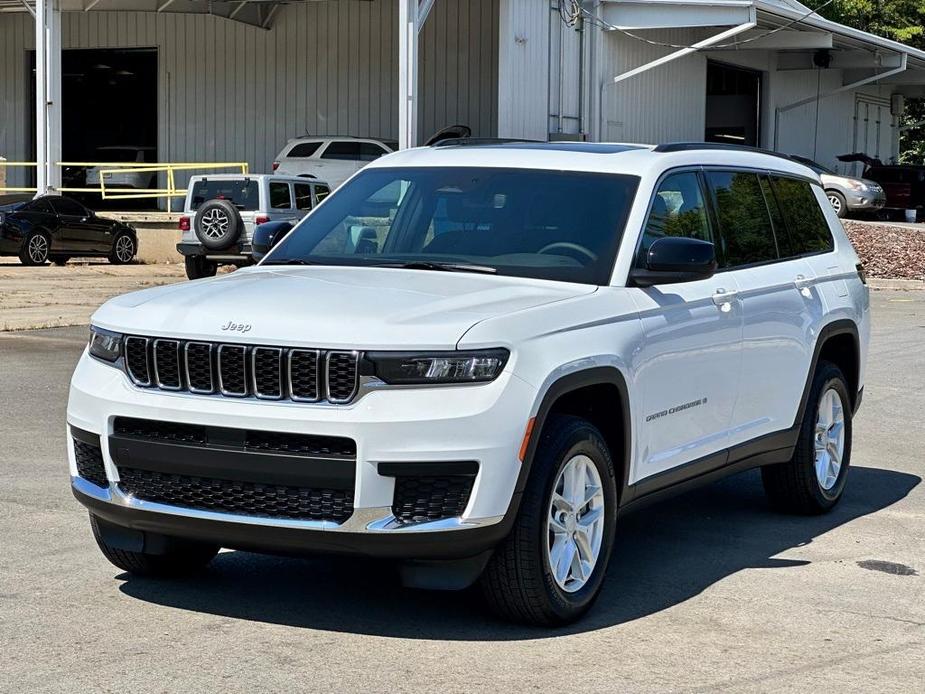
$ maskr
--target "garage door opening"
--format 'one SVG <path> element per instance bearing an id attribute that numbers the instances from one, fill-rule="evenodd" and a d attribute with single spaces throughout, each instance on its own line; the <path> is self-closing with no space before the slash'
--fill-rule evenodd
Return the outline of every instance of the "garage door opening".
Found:
<path id="1" fill-rule="evenodd" d="M 62 156 L 64 161 L 79 162 L 143 162 L 152 163 L 157 161 L 157 48 L 134 49 L 83 49 L 62 51 Z M 154 206 L 155 200 L 137 199 L 121 201 L 102 201 L 99 195 L 75 195 L 92 207 L 135 209 Z M 97 173 L 90 171 L 88 182 L 85 168 L 71 168 L 63 172 L 64 187 L 95 187 L 99 185 Z M 145 188 L 156 187 L 155 174 L 121 176 L 107 184 Z M 32 93 L 35 94 L 35 52 L 31 55 Z M 33 97 L 31 120 L 33 127 L 33 156 L 35 139 L 35 101 Z"/>
<path id="2" fill-rule="evenodd" d="M 708 60 L 707 69 L 706 124 L 705 141 L 712 142 L 744 145 L 758 147 L 760 139 L 760 106 L 761 76 L 759 72 L 723 64 Z"/>

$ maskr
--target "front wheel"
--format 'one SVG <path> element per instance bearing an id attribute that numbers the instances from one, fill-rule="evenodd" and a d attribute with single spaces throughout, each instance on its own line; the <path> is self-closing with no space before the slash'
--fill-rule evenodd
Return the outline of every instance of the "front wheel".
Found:
<path id="1" fill-rule="evenodd" d="M 19 258 L 22 264 L 28 266 L 38 266 L 43 265 L 49 260 L 50 243 L 50 239 L 44 232 L 38 231 L 32 231 L 27 233 L 22 243 L 19 254 Z"/>
<path id="2" fill-rule="evenodd" d="M 850 460 L 852 437 L 851 402 L 845 377 L 837 366 L 821 360 L 817 367 L 793 456 L 789 462 L 762 467 L 762 479 L 766 494 L 773 507 L 786 511 L 804 514 L 817 514 L 827 512 L 837 504 L 845 487 Z"/>
<path id="3" fill-rule="evenodd" d="M 481 579 L 481 588 L 488 604 L 497 614 L 513 621 L 545 626 L 563 625 L 577 620 L 589 609 L 600 591 L 613 543 L 616 517 L 617 495 L 614 468 L 609 450 L 599 431 L 587 421 L 573 416 L 552 415 L 545 425 L 514 527 L 509 535 L 495 551 Z"/>
<path id="4" fill-rule="evenodd" d="M 191 574 L 204 568 L 218 553 L 219 547 L 208 544 L 176 540 L 164 551 L 157 554 L 127 550 L 116 547 L 106 542 L 98 520 L 91 514 L 90 519 L 93 535 L 102 554 L 117 568 L 139 576 L 164 577 L 176 577 Z"/>
<path id="5" fill-rule="evenodd" d="M 133 260 L 137 252 L 137 243 L 134 237 L 130 234 L 126 232 L 121 232 L 115 237 L 109 257 L 110 264 L 128 264 Z"/>
<path id="6" fill-rule="evenodd" d="M 188 279 L 192 280 L 215 276 L 217 272 L 217 263 L 208 260 L 202 256 L 185 256 L 185 268 Z"/>
<path id="7" fill-rule="evenodd" d="M 837 191 L 831 190 L 826 191 L 826 195 L 836 214 L 840 218 L 846 218 L 848 211 L 847 202 L 844 196 Z"/>

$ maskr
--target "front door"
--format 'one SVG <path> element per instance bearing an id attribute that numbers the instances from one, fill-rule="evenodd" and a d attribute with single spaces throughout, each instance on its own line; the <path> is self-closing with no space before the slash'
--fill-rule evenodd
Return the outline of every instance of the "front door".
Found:
<path id="1" fill-rule="evenodd" d="M 724 465 L 733 410 L 738 392 L 741 356 L 742 316 L 734 277 L 727 272 L 706 280 L 634 289 L 632 293 L 644 328 L 645 338 L 636 360 L 636 385 L 643 403 L 636 415 L 637 447 L 631 484 L 699 459 L 710 468 Z M 662 236 L 686 236 L 715 242 L 701 175 L 697 170 L 669 174 L 660 184 L 653 200 L 636 261 L 640 266 L 651 243 Z"/>

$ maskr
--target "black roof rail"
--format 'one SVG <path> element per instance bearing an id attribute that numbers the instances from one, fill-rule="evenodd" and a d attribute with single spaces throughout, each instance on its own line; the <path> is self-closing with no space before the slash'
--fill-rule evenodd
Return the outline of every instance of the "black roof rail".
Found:
<path id="1" fill-rule="evenodd" d="M 653 148 L 653 152 L 664 153 L 705 150 L 722 150 L 751 152 L 763 154 L 785 159 L 793 161 L 789 155 L 779 152 L 750 146 L 724 143 L 702 142 L 676 142 L 660 144 Z"/>
<path id="2" fill-rule="evenodd" d="M 516 138 L 473 138 L 446 138 L 435 143 L 430 147 L 467 146 L 494 145 L 504 144 L 545 143 L 545 141 Z"/>

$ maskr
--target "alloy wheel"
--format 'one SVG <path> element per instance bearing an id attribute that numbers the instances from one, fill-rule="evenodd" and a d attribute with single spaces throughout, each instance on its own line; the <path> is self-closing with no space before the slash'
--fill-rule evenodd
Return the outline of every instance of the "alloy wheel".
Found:
<path id="1" fill-rule="evenodd" d="M 229 220 L 226 214 L 219 209 L 214 208 L 205 212 L 201 219 L 202 229 L 207 236 L 214 239 L 219 239 L 223 237 L 229 225 Z"/>
<path id="2" fill-rule="evenodd" d="M 134 244 L 130 236 L 124 235 L 117 239 L 115 249 L 115 254 L 118 260 L 123 263 L 128 263 L 134 257 Z"/>
<path id="3" fill-rule="evenodd" d="M 842 204 L 840 199 L 834 195 L 829 195 L 828 198 L 832 206 L 837 214 L 841 211 Z"/>
<path id="4" fill-rule="evenodd" d="M 593 461 L 587 455 L 576 455 L 567 461 L 558 474 L 547 513 L 547 560 L 554 579 L 561 589 L 569 593 L 579 591 L 590 578 L 600 555 L 604 531 L 605 499 L 600 475 Z"/>
<path id="5" fill-rule="evenodd" d="M 828 491 L 834 487 L 838 479 L 844 455 L 845 445 L 844 406 L 839 393 L 833 388 L 828 388 L 820 398 L 817 415 L 814 443 L 815 455 L 815 469 L 817 480 L 822 489 Z"/>
<path id="6" fill-rule="evenodd" d="M 28 247 L 28 253 L 30 258 L 34 263 L 41 264 L 46 262 L 48 254 L 48 240 L 41 234 L 36 234 L 29 240 Z"/>

